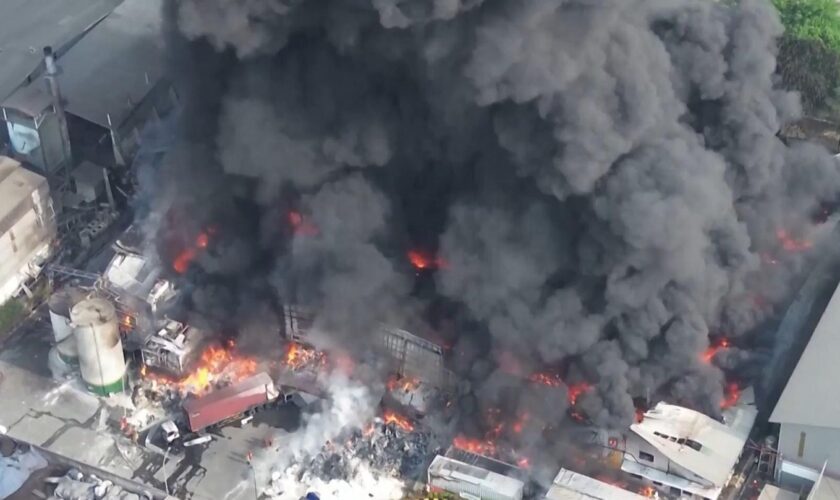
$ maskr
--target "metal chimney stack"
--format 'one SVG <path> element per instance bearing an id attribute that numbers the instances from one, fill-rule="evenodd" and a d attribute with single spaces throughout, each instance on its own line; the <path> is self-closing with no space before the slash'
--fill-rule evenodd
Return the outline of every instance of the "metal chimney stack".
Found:
<path id="1" fill-rule="evenodd" d="M 52 47 L 47 46 L 43 49 L 45 69 L 45 79 L 47 81 L 55 112 L 59 121 L 61 137 L 63 144 L 65 156 L 67 163 L 64 167 L 69 180 L 69 172 L 72 165 L 72 153 L 66 117 L 63 105 L 63 100 L 58 80 L 59 69 L 56 63 L 55 56 Z"/>

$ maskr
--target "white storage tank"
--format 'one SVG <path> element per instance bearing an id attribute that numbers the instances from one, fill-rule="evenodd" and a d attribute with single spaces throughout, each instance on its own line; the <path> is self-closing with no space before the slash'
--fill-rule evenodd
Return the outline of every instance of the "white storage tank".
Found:
<path id="1" fill-rule="evenodd" d="M 76 340 L 74 334 L 74 330 L 70 318 L 70 311 L 75 304 L 85 299 L 84 292 L 75 287 L 69 287 L 60 290 L 52 294 L 48 303 L 49 315 L 57 351 L 61 359 L 66 363 L 78 364 L 78 354 Z"/>
<path id="2" fill-rule="evenodd" d="M 118 326 L 118 320 L 114 306 L 107 300 L 100 298 L 90 298 L 77 303 L 71 310 L 71 319 L 77 344 L 81 375 L 90 390 L 96 394 L 106 395 L 123 390 L 126 367 Z"/>

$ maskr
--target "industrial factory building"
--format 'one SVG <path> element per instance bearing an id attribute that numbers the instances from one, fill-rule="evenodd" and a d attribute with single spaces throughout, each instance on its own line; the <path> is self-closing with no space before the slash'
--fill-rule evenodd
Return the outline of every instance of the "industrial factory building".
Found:
<path id="1" fill-rule="evenodd" d="M 66 41 L 66 49 L 56 45 L 54 49 L 60 69 L 53 79 L 47 66 L 44 71 L 37 71 L 37 67 L 27 68 L 30 72 L 20 77 L 19 87 L 3 97 L 2 106 L 11 145 L 15 154 L 27 159 L 28 163 L 44 169 L 46 175 L 58 169 L 67 158 L 58 158 L 54 150 L 66 133 L 72 143 L 64 145 L 77 161 L 84 159 L 103 166 L 125 165 L 136 151 L 143 126 L 148 119 L 167 113 L 174 105 L 171 87 L 163 77 L 163 42 L 160 37 L 161 21 L 161 2 L 157 0 L 126 0 L 114 8 L 115 2 L 100 2 L 94 24 L 76 26 L 79 31 Z M 53 80 L 57 81 L 60 103 L 51 95 Z M 66 132 L 62 130 L 61 115 L 66 115 Z M 27 5 L 21 9 L 25 12 L 34 9 Z M 43 45 L 38 45 L 38 55 Z"/>
<path id="2" fill-rule="evenodd" d="M 28 280 L 40 271 L 40 266 L 49 255 L 56 233 L 55 216 L 49 193 L 49 188 L 44 177 L 23 168 L 19 162 L 0 155 L 0 304 L 19 293 Z"/>
<path id="3" fill-rule="evenodd" d="M 732 478 L 737 462 L 741 456 L 758 413 L 752 389 L 748 388 L 741 395 L 737 403 L 723 410 L 721 422 L 691 409 L 661 402 L 645 413 L 640 421 L 632 424 L 627 432 L 619 434 L 608 433 L 604 436 L 608 441 L 603 444 L 608 462 L 613 462 L 617 451 L 620 462 L 620 469 L 636 482 L 669 498 L 717 499 Z"/>
<path id="4" fill-rule="evenodd" d="M 840 293 L 835 290 L 817 325 L 769 420 L 780 425 L 779 450 L 781 461 L 781 482 L 795 482 L 799 478 L 813 483 L 825 463 L 825 475 L 840 477 L 840 399 L 825 396 L 836 393 L 837 377 L 833 374 L 837 369 L 837 354 L 840 350 L 840 338 L 836 329 L 840 323 Z"/>
<path id="5" fill-rule="evenodd" d="M 613 485 L 566 469 L 561 469 L 553 481 L 552 485 L 546 494 L 543 500 L 640 500 L 648 498 Z"/>

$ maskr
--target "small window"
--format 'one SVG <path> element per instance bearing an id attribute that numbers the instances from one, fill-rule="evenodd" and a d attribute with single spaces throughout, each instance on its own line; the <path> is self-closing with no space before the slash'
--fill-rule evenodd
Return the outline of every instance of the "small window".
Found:
<path id="1" fill-rule="evenodd" d="M 662 483 L 657 481 L 653 481 L 653 484 L 657 486 L 662 486 Z"/>
<path id="2" fill-rule="evenodd" d="M 797 454 L 798 458 L 802 458 L 804 455 L 805 447 L 806 433 L 804 432 L 800 432 L 800 435 Z"/>
<path id="3" fill-rule="evenodd" d="M 651 454 L 640 450 L 639 454 L 639 458 L 648 462 L 654 462 L 654 456 Z"/>
<path id="4" fill-rule="evenodd" d="M 682 490 L 678 488 L 674 487 L 670 487 L 670 494 L 674 496 L 678 497 L 682 495 Z"/>
<path id="5" fill-rule="evenodd" d="M 686 445 L 693 449 L 697 451 L 701 451 L 702 447 L 702 445 L 698 442 L 688 439 L 686 441 Z"/>
<path id="6" fill-rule="evenodd" d="M 672 442 L 676 442 L 677 440 L 678 439 L 674 437 L 670 437 L 669 440 Z"/>
<path id="7" fill-rule="evenodd" d="M 687 439 L 681 438 L 677 440 L 677 443 L 681 445 L 684 444 L 685 444 L 686 440 Z"/>

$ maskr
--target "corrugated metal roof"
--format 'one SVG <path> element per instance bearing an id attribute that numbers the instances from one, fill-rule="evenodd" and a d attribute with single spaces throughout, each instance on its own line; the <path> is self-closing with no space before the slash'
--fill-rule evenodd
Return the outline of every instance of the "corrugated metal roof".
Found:
<path id="1" fill-rule="evenodd" d="M 772 485 L 765 485 L 760 494 L 757 500 L 799 500 L 800 496 L 798 494 L 784 490 Z"/>
<path id="2" fill-rule="evenodd" d="M 41 64 L 43 46 L 51 45 L 58 52 L 82 33 L 113 10 L 121 0 L 3 0 L 0 4 L 0 100 L 5 99 Z"/>
<path id="3" fill-rule="evenodd" d="M 163 66 L 164 42 L 161 32 L 162 20 L 162 0 L 125 0 L 101 22 L 94 27 L 65 54 L 57 59 L 60 69 L 59 81 L 68 112 L 109 129 L 108 118 L 109 113 L 115 129 L 125 122 L 136 107 L 163 77 Z M 44 87 L 45 83 L 42 75 L 31 84 Z"/>
<path id="4" fill-rule="evenodd" d="M 840 336 L 838 332 L 840 326 L 840 286 L 834 292 L 782 394 L 770 418 L 771 422 L 796 424 L 832 428 L 840 428 L 840 398 L 832 397 L 836 392 L 840 366 L 837 360 L 837 354 L 840 350 Z"/>
<path id="5" fill-rule="evenodd" d="M 545 500 L 642 500 L 646 497 L 584 475 L 565 469 L 561 469 L 555 478 L 551 487 L 545 496 Z"/>
<path id="6" fill-rule="evenodd" d="M 719 487 L 726 483 L 741 453 L 757 415 L 757 409 L 751 405 L 740 405 L 727 409 L 724 413 L 726 424 L 717 421 L 699 412 L 686 408 L 659 402 L 654 409 L 646 412 L 642 421 L 630 426 L 633 431 L 673 462 Z M 699 451 L 686 444 L 671 440 L 670 436 L 678 439 L 689 439 L 702 445 Z"/>
<path id="7" fill-rule="evenodd" d="M 0 219 L 4 218 L 6 214 L 14 210 L 24 202 L 29 200 L 33 192 L 37 190 L 47 182 L 44 177 L 23 168 L 19 162 L 15 160 L 4 156 L 0 156 Z"/>
<path id="8" fill-rule="evenodd" d="M 478 485 L 506 498 L 521 498 L 524 490 L 524 483 L 516 479 L 499 474 L 440 455 L 437 455 L 430 466 L 429 475 L 447 479 L 451 481 Z"/>

